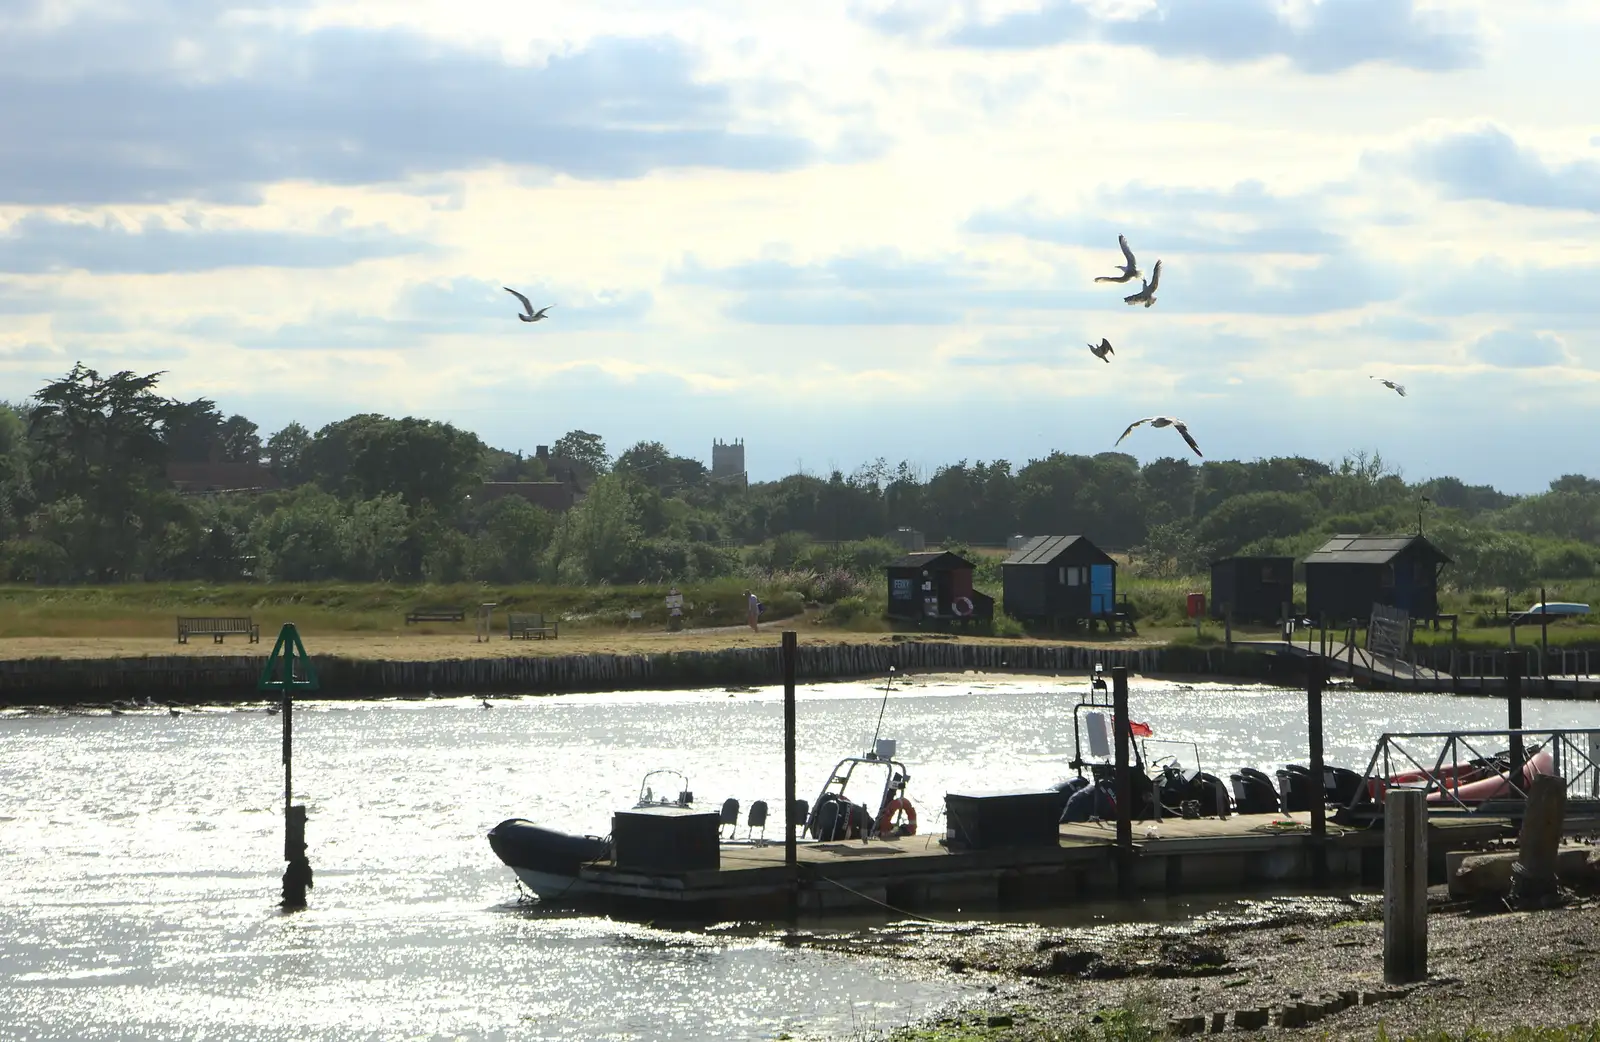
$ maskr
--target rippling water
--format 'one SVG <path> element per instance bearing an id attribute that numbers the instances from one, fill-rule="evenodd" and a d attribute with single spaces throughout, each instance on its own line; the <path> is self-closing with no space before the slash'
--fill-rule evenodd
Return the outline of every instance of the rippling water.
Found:
<path id="1" fill-rule="evenodd" d="M 317 879 L 308 911 L 285 917 L 274 910 L 282 864 L 280 721 L 259 711 L 0 714 L 0 1039 L 730 1039 L 837 1033 L 903 1023 L 962 995 L 956 982 L 910 976 L 904 966 L 787 947 L 769 930 L 671 931 L 519 907 L 514 877 L 491 854 L 483 833 L 502 818 L 522 815 L 560 828 L 605 833 L 611 810 L 631 804 L 644 771 L 664 766 L 685 770 L 700 801 L 711 806 L 729 795 L 781 805 L 781 692 L 764 689 L 507 698 L 485 711 L 475 699 L 303 703 L 296 715 L 296 798 L 308 804 L 310 855 Z M 1071 705 L 1082 681 L 964 676 L 915 680 L 890 697 L 883 728 L 910 767 L 924 832 L 940 832 L 944 792 L 1037 786 L 1062 776 L 1072 751 Z M 1135 682 L 1132 713 L 1165 737 L 1195 738 L 1208 768 L 1304 761 L 1303 695 L 1279 689 Z M 1326 710 L 1328 761 L 1361 768 L 1378 732 L 1502 725 L 1504 704 L 1485 699 L 1331 692 Z M 799 792 L 809 799 L 836 758 L 865 749 L 880 708 L 881 686 L 843 684 L 802 688 Z M 1527 725 L 1600 726 L 1600 706 L 1529 700 Z"/>

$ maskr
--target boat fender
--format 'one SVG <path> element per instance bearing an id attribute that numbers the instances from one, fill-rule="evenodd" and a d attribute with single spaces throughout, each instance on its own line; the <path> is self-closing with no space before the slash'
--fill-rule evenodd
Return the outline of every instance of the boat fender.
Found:
<path id="1" fill-rule="evenodd" d="M 952 610 L 957 616 L 966 617 L 972 615 L 974 608 L 973 602 L 967 596 L 960 596 L 953 599 L 952 604 Z"/>
<path id="2" fill-rule="evenodd" d="M 877 830 L 880 835 L 890 834 L 894 827 L 894 818 L 897 811 L 904 811 L 905 821 L 900 834 L 907 836 L 916 835 L 917 826 L 917 813 L 911 802 L 906 797 L 899 797 L 885 805 L 877 823 Z"/>

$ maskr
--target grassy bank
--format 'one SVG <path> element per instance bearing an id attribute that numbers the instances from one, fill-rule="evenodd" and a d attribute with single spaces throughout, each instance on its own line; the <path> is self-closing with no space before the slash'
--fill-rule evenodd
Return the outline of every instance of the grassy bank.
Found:
<path id="1" fill-rule="evenodd" d="M 170 637 L 176 615 L 250 615 L 267 629 L 289 620 L 308 633 L 382 634 L 403 632 L 472 634 L 477 604 L 496 601 L 501 618 L 506 611 L 540 612 L 562 620 L 565 629 L 612 629 L 649 625 L 666 628 L 665 586 L 424 585 L 283 583 L 279 584 L 138 584 L 62 587 L 0 586 L 0 638 L 39 637 Z M 737 625 L 745 619 L 744 581 L 725 580 L 682 587 L 685 627 L 696 628 Z M 753 586 L 765 606 L 764 623 L 800 616 L 806 609 L 806 591 L 793 589 L 793 583 L 766 583 Z M 460 607 L 467 611 L 467 620 L 458 624 L 404 625 L 405 612 L 424 606 Z"/>

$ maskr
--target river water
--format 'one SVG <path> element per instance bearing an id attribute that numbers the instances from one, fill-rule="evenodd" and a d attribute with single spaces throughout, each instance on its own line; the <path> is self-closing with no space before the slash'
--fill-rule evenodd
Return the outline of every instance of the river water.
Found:
<path id="1" fill-rule="evenodd" d="M 905 965 L 786 946 L 774 929 L 669 930 L 529 907 L 483 837 L 498 820 L 519 815 L 567 830 L 606 833 L 611 811 L 632 804 L 644 771 L 663 766 L 685 771 L 700 803 L 713 807 L 728 795 L 782 806 L 781 691 L 759 690 L 599 694 L 478 700 L 307 702 L 296 707 L 296 799 L 309 805 L 309 846 L 316 879 L 308 911 L 282 916 L 274 907 L 282 865 L 280 719 L 256 707 L 182 711 L 0 712 L 0 1039 L 754 1039 L 851 1035 L 904 1023 L 968 996 L 971 984 L 909 972 Z M 883 711 L 883 736 L 897 739 L 926 833 L 941 834 L 944 792 L 1037 787 L 1063 776 L 1073 748 L 1071 708 L 1083 680 L 965 676 L 902 680 Z M 1195 739 L 1210 770 L 1305 760 L 1304 694 L 1264 687 L 1134 681 L 1132 711 L 1161 737 Z M 1478 699 L 1332 691 L 1326 706 L 1327 761 L 1362 769 L 1379 732 L 1501 726 L 1504 703 Z M 848 683 L 802 687 L 799 714 L 800 794 L 810 799 L 837 758 L 866 749 L 883 705 L 881 686 Z M 1529 700 L 1527 726 L 1600 726 L 1600 705 Z M 1082 910 L 1084 922 L 1141 914 L 1137 908 Z"/>

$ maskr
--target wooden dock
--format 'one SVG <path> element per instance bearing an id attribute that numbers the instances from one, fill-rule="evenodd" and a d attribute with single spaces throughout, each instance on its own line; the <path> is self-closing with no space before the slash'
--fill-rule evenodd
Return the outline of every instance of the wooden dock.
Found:
<path id="1" fill-rule="evenodd" d="M 963 911 L 1059 906 L 1115 897 L 1120 889 L 1113 823 L 1062 824 L 1057 845 L 953 852 L 935 835 L 892 839 L 802 844 L 794 871 L 785 866 L 783 843 L 723 847 L 719 869 L 660 875 L 621 870 L 604 862 L 583 868 L 580 877 L 588 891 L 582 902 L 626 918 L 715 921 L 875 911 L 901 918 L 950 909 Z M 1135 894 L 1230 892 L 1242 895 L 1313 883 L 1318 846 L 1305 813 L 1135 823 L 1131 869 Z M 1346 829 L 1329 821 L 1321 846 L 1330 884 L 1376 888 L 1382 887 L 1382 828 Z M 1429 826 L 1430 877 L 1445 882 L 1445 854 L 1516 836 L 1515 821 L 1501 816 L 1435 815 Z M 1565 825 L 1569 834 L 1589 833 L 1600 827 L 1600 816 L 1572 816 Z"/>
<path id="2" fill-rule="evenodd" d="M 1324 645 L 1320 642 L 1257 641 L 1235 642 L 1233 647 L 1301 659 L 1320 654 L 1326 655 L 1330 675 L 1348 677 L 1358 684 L 1391 690 L 1482 695 L 1496 695 L 1505 691 L 1505 675 L 1480 672 L 1481 666 L 1496 663 L 1503 653 L 1458 652 L 1450 656 L 1443 669 L 1414 658 L 1396 658 L 1331 639 Z M 1553 673 L 1548 676 L 1531 673 L 1522 678 L 1522 696 L 1593 700 L 1600 697 L 1600 676 L 1583 673 Z M 1566 658 L 1559 659 L 1551 652 L 1552 664 L 1566 667 Z"/>

